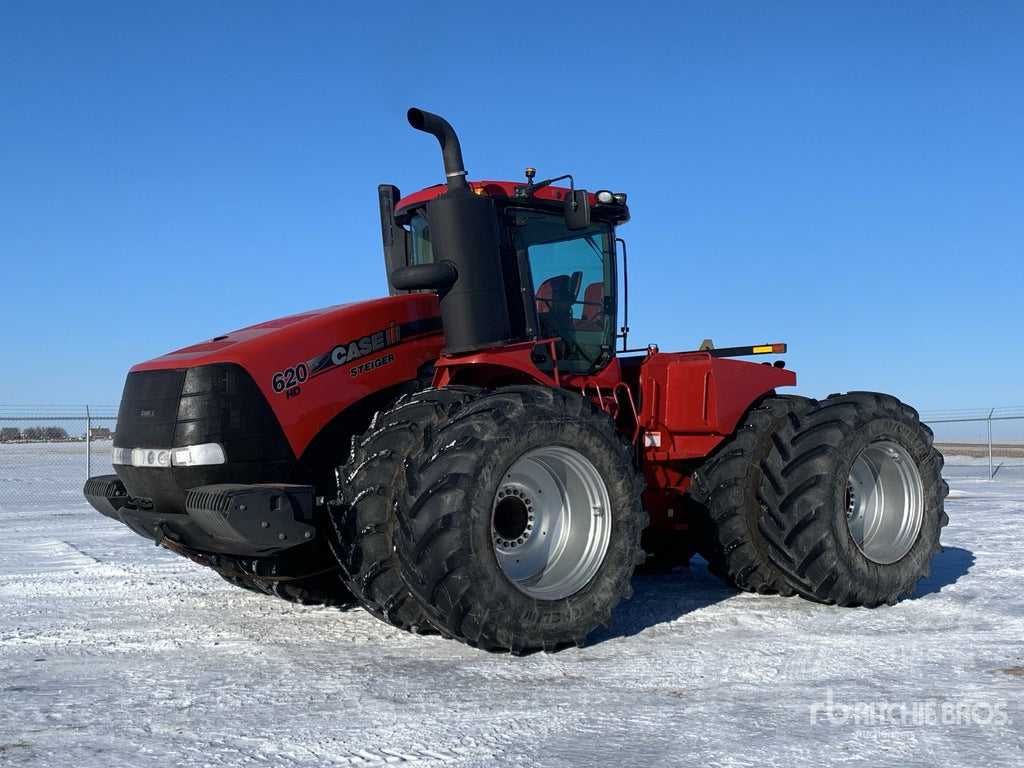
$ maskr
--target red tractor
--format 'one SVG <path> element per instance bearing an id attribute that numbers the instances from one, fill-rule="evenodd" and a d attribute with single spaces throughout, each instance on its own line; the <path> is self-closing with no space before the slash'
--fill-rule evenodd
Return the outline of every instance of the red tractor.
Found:
<path id="1" fill-rule="evenodd" d="M 776 393 L 796 380 L 784 366 L 733 359 L 786 350 L 781 344 L 671 353 L 626 347 L 625 250 L 615 228 L 629 219 L 625 194 L 576 190 L 571 175 L 537 182 L 531 168 L 524 183 L 467 180 L 458 139 L 446 120 L 412 108 L 410 125 L 435 136 L 441 145 L 447 182 L 403 198 L 394 186 L 379 187 L 385 257 L 392 296 L 314 311 L 236 331 L 135 366 L 127 376 L 114 439 L 114 475 L 90 478 L 84 492 L 94 507 L 156 543 L 212 568 L 234 584 L 305 603 L 336 604 L 357 601 L 385 622 L 413 631 L 437 631 L 483 649 L 527 650 L 582 642 L 627 595 L 637 566 L 670 569 L 700 552 L 712 571 L 739 589 L 851 606 L 879 606 L 913 593 L 939 546 L 947 487 L 941 477 L 942 459 L 915 411 L 889 395 L 861 392 L 815 400 Z"/>

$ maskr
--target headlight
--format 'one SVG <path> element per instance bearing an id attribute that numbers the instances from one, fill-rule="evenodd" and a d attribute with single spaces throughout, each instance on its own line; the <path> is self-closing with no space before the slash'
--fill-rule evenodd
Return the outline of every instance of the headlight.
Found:
<path id="1" fill-rule="evenodd" d="M 217 443 L 209 443 L 172 449 L 171 461 L 174 466 L 187 466 L 216 465 L 226 463 L 226 455 L 222 446 Z"/>
<path id="2" fill-rule="evenodd" d="M 140 467 L 199 466 L 226 464 L 226 455 L 222 445 L 215 443 L 209 443 L 168 449 L 164 448 L 113 448 L 111 458 L 113 464 Z"/>

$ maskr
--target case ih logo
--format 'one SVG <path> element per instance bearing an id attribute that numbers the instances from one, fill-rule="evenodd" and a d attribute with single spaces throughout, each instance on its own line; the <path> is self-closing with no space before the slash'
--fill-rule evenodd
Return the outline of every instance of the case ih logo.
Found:
<path id="1" fill-rule="evenodd" d="M 351 365 L 350 376 L 354 377 L 393 361 L 395 356 L 380 356 L 378 353 L 423 334 L 435 333 L 441 330 L 441 317 L 429 317 L 400 324 L 395 322 L 390 323 L 386 328 L 334 346 L 332 350 L 316 357 L 302 365 L 308 367 L 308 376 L 315 376 L 345 365 Z M 370 360 L 365 360 L 371 356 L 377 356 Z"/>
<path id="2" fill-rule="evenodd" d="M 306 362 L 300 362 L 274 374 L 272 378 L 273 392 L 283 393 L 290 399 L 301 394 L 301 384 L 308 379 L 334 370 L 341 366 L 350 365 L 350 377 L 354 377 L 394 362 L 396 356 L 392 353 L 380 355 L 382 351 L 401 343 L 407 331 L 414 333 L 435 329 L 426 327 L 429 323 L 416 322 L 403 325 L 392 323 L 382 330 L 335 345 L 329 352 L 321 354 Z"/>
<path id="3" fill-rule="evenodd" d="M 393 324 L 384 330 L 335 346 L 329 356 L 331 365 L 337 366 L 352 362 L 400 343 L 401 339 L 401 329 L 397 324 Z M 314 375 L 321 369 L 327 366 L 322 355 L 310 362 L 311 371 Z"/>

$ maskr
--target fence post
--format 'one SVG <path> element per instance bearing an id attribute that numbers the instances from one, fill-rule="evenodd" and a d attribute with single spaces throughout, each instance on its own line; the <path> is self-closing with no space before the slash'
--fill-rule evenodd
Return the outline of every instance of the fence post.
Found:
<path id="1" fill-rule="evenodd" d="M 990 412 L 987 420 L 988 442 L 989 475 L 990 482 L 994 478 L 993 465 L 993 452 L 992 429 L 992 418 L 994 411 L 994 407 Z"/>
<path id="2" fill-rule="evenodd" d="M 86 480 L 88 480 L 91 475 L 91 416 L 89 406 L 85 405 L 86 415 L 86 461 L 87 465 Z"/>

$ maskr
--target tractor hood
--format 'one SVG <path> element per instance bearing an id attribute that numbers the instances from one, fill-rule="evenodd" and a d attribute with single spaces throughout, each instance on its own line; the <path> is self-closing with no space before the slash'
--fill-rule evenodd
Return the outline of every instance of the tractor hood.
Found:
<path id="1" fill-rule="evenodd" d="M 283 345 L 295 350 L 311 335 L 339 333 L 348 325 L 359 326 L 375 317 L 391 319 L 395 314 L 407 322 L 435 317 L 439 314 L 436 297 L 428 294 L 417 294 L 330 306 L 268 321 L 236 330 L 172 352 L 134 366 L 131 371 L 175 368 L 222 362 L 238 362 L 256 352 Z"/>
<path id="2" fill-rule="evenodd" d="M 362 302 L 339 305 L 273 320 L 228 333 L 134 366 L 129 373 L 121 408 L 131 411 L 119 415 L 119 430 L 148 410 L 145 380 L 162 371 L 188 372 L 197 369 L 242 369 L 266 401 L 298 457 L 323 424 L 354 403 L 402 380 L 416 380 L 421 368 L 438 358 L 443 342 L 437 297 L 430 294 L 410 294 Z M 183 405 L 172 405 L 189 394 L 187 383 L 180 390 L 161 394 L 179 413 Z M 233 400 L 231 383 L 215 384 L 225 402 Z"/>

